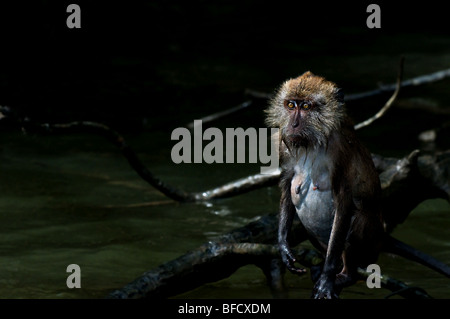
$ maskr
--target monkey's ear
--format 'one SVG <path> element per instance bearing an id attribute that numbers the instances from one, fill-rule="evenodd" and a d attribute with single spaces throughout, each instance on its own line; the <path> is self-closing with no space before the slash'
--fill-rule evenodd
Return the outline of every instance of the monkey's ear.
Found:
<path id="1" fill-rule="evenodd" d="M 315 75 L 311 72 L 311 71 L 307 71 L 303 73 L 300 77 L 311 77 Z"/>
<path id="2" fill-rule="evenodd" d="M 334 91 L 335 96 L 337 101 L 342 104 L 345 103 L 344 100 L 344 90 L 341 88 L 336 88 Z"/>

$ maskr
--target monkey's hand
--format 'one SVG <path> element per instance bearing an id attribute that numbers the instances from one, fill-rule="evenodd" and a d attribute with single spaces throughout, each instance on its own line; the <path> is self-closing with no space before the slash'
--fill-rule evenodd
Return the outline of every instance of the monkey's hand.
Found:
<path id="1" fill-rule="evenodd" d="M 322 274 L 319 279 L 316 283 L 313 290 L 312 297 L 312 298 L 317 299 L 338 299 L 338 295 L 335 293 L 333 280 L 330 280 L 326 275 Z"/>
<path id="2" fill-rule="evenodd" d="M 305 273 L 306 273 L 306 269 L 296 267 L 294 264 L 296 261 L 296 259 L 293 254 L 287 243 L 284 243 L 280 244 L 280 253 L 283 261 L 289 271 L 295 274 L 301 275 Z"/>

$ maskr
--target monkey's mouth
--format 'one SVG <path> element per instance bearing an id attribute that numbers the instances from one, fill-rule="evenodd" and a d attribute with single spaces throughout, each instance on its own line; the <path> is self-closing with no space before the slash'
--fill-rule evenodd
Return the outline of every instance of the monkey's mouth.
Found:
<path id="1" fill-rule="evenodd" d="M 301 146 L 305 147 L 309 145 L 310 144 L 310 140 L 308 136 L 304 134 L 290 134 L 289 136 L 288 134 L 286 141 L 289 145 L 290 146 L 297 147 L 301 147 Z"/>

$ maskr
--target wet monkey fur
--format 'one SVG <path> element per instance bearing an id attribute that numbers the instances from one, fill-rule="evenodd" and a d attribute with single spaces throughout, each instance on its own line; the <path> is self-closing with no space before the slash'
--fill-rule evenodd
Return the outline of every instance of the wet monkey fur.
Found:
<path id="1" fill-rule="evenodd" d="M 292 272 L 300 274 L 306 271 L 294 266 L 295 258 L 287 241 L 295 215 L 299 217 L 313 245 L 325 255 L 325 261 L 322 271 L 314 286 L 312 298 L 337 298 L 343 287 L 353 284 L 357 278 L 357 267 L 365 268 L 376 261 L 382 246 L 384 231 L 380 205 L 381 188 L 378 174 L 374 166 L 370 153 L 357 138 L 352 123 L 346 113 L 342 91 L 332 82 L 307 72 L 297 78 L 286 81 L 276 93 L 267 110 L 267 126 L 279 128 L 281 172 L 280 188 L 281 194 L 278 239 L 281 256 L 288 269 Z"/>
<path id="2" fill-rule="evenodd" d="M 381 209 L 381 190 L 379 178 L 370 154 L 357 138 L 352 123 L 346 114 L 343 93 L 335 84 L 309 72 L 307 72 L 297 78 L 286 81 L 276 93 L 267 110 L 267 123 L 269 127 L 279 128 L 281 175 L 280 183 L 281 193 L 278 240 L 281 256 L 288 269 L 294 273 L 301 274 L 306 271 L 295 266 L 295 257 L 290 248 L 288 240 L 294 218 L 297 215 L 310 241 L 325 257 L 323 268 L 315 283 L 312 298 L 338 298 L 341 289 L 352 284 L 357 280 L 357 267 L 365 269 L 369 264 L 376 262 L 380 251 L 390 252 L 422 264 L 450 278 L 450 266 L 392 237 L 385 232 Z"/>

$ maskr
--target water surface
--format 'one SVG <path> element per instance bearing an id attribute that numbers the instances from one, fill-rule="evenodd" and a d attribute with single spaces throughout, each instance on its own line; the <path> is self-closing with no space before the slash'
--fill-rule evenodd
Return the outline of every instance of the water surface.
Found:
<path id="1" fill-rule="evenodd" d="M 262 215 L 276 211 L 280 194 L 275 186 L 232 198 L 197 204 L 179 204 L 167 199 L 140 179 L 117 150 L 100 137 L 79 134 L 67 136 L 38 136 L 15 133 L 2 133 L 0 143 L 2 195 L 0 199 L 0 265 L 2 272 L 0 279 L 0 298 L 102 298 L 112 291 L 128 283 L 149 269 L 171 260 L 213 238 L 232 229 L 242 226 Z M 431 200 L 423 203 L 413 211 L 407 221 L 395 230 L 395 236 L 450 264 L 449 204 L 442 200 Z M 200 191 L 258 171 L 255 166 L 247 165 L 176 165 L 167 160 L 171 148 L 163 147 L 157 152 L 139 153 L 140 158 L 168 182 L 189 190 Z M 210 284 L 180 296 L 186 298 L 271 298 L 264 276 L 257 267 L 249 265 L 241 269 L 230 278 Z M 412 286 L 420 286 L 435 298 L 449 298 L 450 281 L 442 276 L 421 266 L 398 257 L 382 255 L 379 262 L 382 272 L 403 281 Z M 312 286 L 309 276 L 298 277 L 286 273 L 291 298 L 309 298 Z M 343 291 L 342 298 L 381 298 L 390 292 L 383 289 L 368 289 L 362 282 Z M 81 268 L 81 289 L 67 289 L 66 282 L 68 275 L 65 268 L 70 264 L 78 264 Z M 130 137 L 130 144 L 138 150 L 160 146 L 158 142 L 145 136 Z"/>

